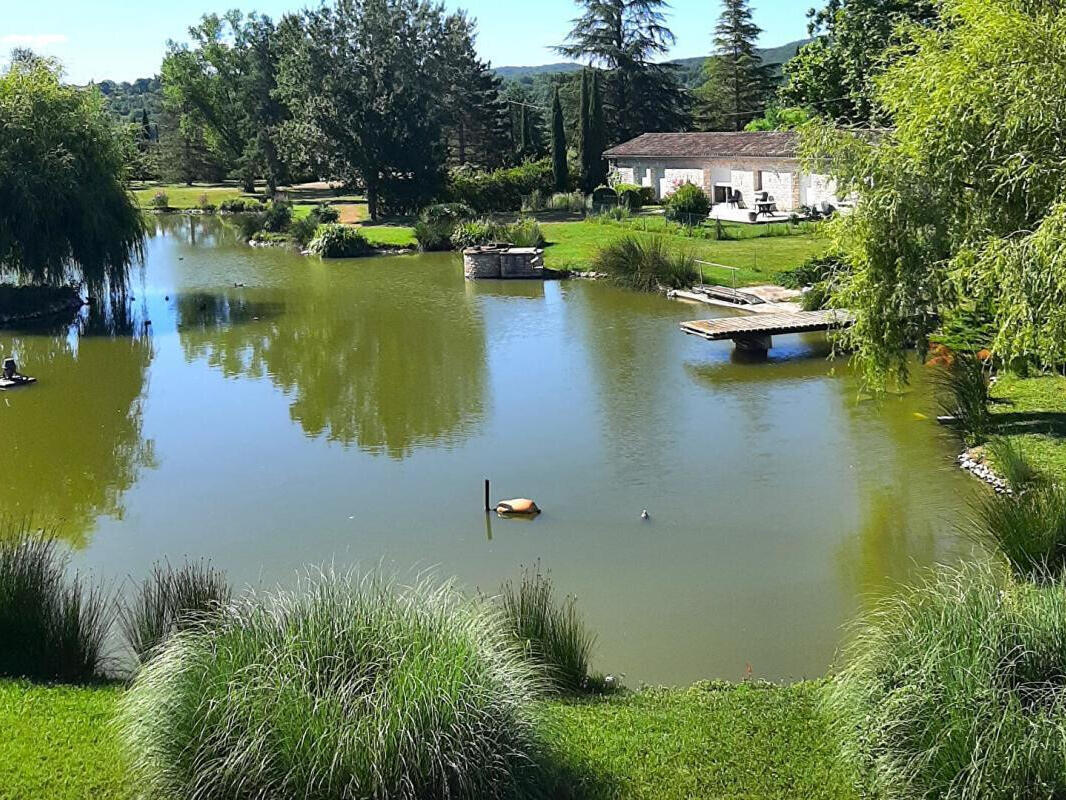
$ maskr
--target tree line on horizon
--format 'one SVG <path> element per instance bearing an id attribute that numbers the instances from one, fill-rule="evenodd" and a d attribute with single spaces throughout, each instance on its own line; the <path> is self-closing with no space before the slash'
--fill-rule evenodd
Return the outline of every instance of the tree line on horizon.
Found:
<path id="1" fill-rule="evenodd" d="M 898 22 L 935 19 L 935 0 L 828 0 L 824 8 L 809 11 L 812 41 L 783 66 L 764 63 L 756 44 L 761 31 L 752 21 L 751 0 L 724 0 L 713 34 L 714 51 L 692 89 L 678 65 L 661 61 L 676 40 L 666 21 L 666 0 L 575 0 L 579 13 L 558 53 L 588 65 L 578 72 L 541 75 L 537 86 L 502 79 L 476 51 L 477 24 L 463 12 L 449 13 L 425 0 L 337 0 L 313 10 L 284 15 L 278 22 L 257 13 L 208 14 L 189 29 L 189 43 L 169 42 L 159 77 L 128 84 L 103 82 L 97 86 L 135 141 L 134 177 L 186 182 L 238 178 L 247 189 L 265 181 L 269 193 L 283 183 L 325 177 L 366 190 L 373 215 L 410 212 L 434 196 L 451 168 L 491 170 L 551 156 L 560 175 L 564 158 L 579 187 L 589 191 L 607 178 L 601 151 L 647 131 L 786 129 L 814 115 L 852 124 L 880 124 L 869 100 L 881 58 Z"/>

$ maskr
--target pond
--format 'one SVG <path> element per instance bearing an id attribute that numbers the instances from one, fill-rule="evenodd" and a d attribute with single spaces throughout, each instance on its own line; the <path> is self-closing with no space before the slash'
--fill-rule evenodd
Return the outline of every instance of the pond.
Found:
<path id="1" fill-rule="evenodd" d="M 863 399 L 845 363 L 830 361 L 824 335 L 780 337 L 768 363 L 738 363 L 730 343 L 710 343 L 681 335 L 677 323 L 717 312 L 591 282 L 465 282 L 457 255 L 440 254 L 323 262 L 280 250 L 248 248 L 210 218 L 159 217 L 132 285 L 131 313 L 102 319 L 96 310 L 68 330 L 1 331 L 0 350 L 13 353 L 38 386 L 0 395 L 6 456 L 0 463 L 3 514 L 58 526 L 75 548 L 74 564 L 120 588 L 127 578 L 141 579 L 158 559 L 209 558 L 241 585 L 291 584 L 302 565 L 381 567 L 409 578 L 426 569 L 489 592 L 538 561 L 563 592 L 572 593 L 598 638 L 595 667 L 640 682 L 680 684 L 707 678 L 799 679 L 825 673 L 843 637 L 841 626 L 863 605 L 933 562 L 958 557 L 957 507 L 971 486 L 951 462 L 958 446 L 930 421 L 936 410 L 920 374 L 912 391 L 874 403 Z M 483 479 L 489 477 L 494 499 L 530 495 L 545 509 L 534 522 L 501 520 L 483 511 Z"/>

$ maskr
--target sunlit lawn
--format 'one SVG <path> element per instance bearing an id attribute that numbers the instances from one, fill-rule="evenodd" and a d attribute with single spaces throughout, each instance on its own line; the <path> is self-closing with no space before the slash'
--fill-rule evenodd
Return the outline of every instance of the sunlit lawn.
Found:
<path id="1" fill-rule="evenodd" d="M 1046 376 L 1023 378 L 1008 374 L 1001 377 L 992 390 L 994 422 L 998 432 L 1007 434 L 1038 469 L 1059 480 L 1066 480 L 1066 378 L 1059 376 Z"/>
<path id="2" fill-rule="evenodd" d="M 784 687 L 752 685 L 709 685 L 677 690 L 647 690 L 603 699 L 544 702 L 539 709 L 548 749 L 570 775 L 581 775 L 582 786 L 567 785 L 567 796 L 592 800 L 681 800 L 687 798 L 746 800 L 852 800 L 853 796 L 834 758 L 835 750 L 818 703 L 823 684 L 805 683 Z M 47 687 L 0 681 L 0 799 L 7 800 L 38 798 L 53 800 L 129 800 L 140 796 L 130 783 L 112 721 L 122 690 L 116 687 L 87 688 Z"/>

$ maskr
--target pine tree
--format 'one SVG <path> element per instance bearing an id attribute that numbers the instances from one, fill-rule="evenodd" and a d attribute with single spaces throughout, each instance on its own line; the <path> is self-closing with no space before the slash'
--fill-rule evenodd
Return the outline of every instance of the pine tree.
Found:
<path id="1" fill-rule="evenodd" d="M 589 138 L 588 152 L 589 160 L 589 169 L 588 180 L 590 188 L 595 188 L 606 183 L 607 176 L 606 163 L 602 155 L 606 149 L 606 134 L 604 112 L 598 71 L 593 70 L 589 90 Z"/>
<path id="2" fill-rule="evenodd" d="M 522 104 L 517 105 L 516 122 L 516 148 L 518 159 L 521 160 L 525 158 L 528 153 L 529 142 L 528 137 L 529 127 L 527 121 L 526 106 Z"/>
<path id="3" fill-rule="evenodd" d="M 749 0 L 723 0 L 724 7 L 715 31 L 715 54 L 705 64 L 705 81 L 698 91 L 700 121 L 704 128 L 742 130 L 763 109 L 773 89 L 772 68 L 763 64 L 757 49 L 757 40 L 762 31 L 753 21 Z"/>
<path id="4" fill-rule="evenodd" d="M 577 19 L 565 45 L 557 47 L 557 51 L 569 57 L 589 61 L 605 70 L 606 86 L 605 115 L 609 142 L 621 141 L 647 131 L 679 130 L 688 124 L 688 103 L 674 66 L 658 62 L 659 58 L 667 53 L 676 39 L 666 24 L 664 12 L 669 6 L 664 0 L 575 0 L 585 12 Z"/>
<path id="5" fill-rule="evenodd" d="M 552 105 L 552 117 L 551 144 L 554 185 L 557 192 L 565 192 L 569 185 L 569 179 L 563 110 L 558 85 L 553 90 Z"/>
<path id="6" fill-rule="evenodd" d="M 147 109 L 143 109 L 142 112 L 141 124 L 142 130 L 142 137 L 145 142 L 150 142 L 154 139 Z"/>

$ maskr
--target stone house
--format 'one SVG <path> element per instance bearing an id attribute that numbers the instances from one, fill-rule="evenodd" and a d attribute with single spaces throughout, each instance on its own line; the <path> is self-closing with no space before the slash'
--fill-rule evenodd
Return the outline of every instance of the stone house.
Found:
<path id="1" fill-rule="evenodd" d="M 711 199 L 713 205 L 727 205 L 739 193 L 746 209 L 755 209 L 756 193 L 765 191 L 775 200 L 778 212 L 792 212 L 804 207 L 820 207 L 824 202 L 836 207 L 841 205 L 833 182 L 828 176 L 807 173 L 801 168 L 795 132 L 773 132 L 705 133 L 648 133 L 610 149 L 604 153 L 616 181 L 653 188 L 657 200 L 667 197 L 682 183 L 689 182 L 701 187 Z"/>

